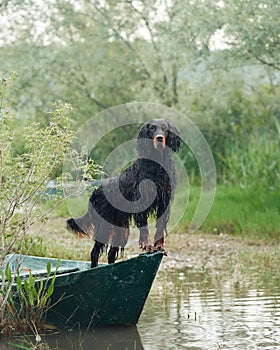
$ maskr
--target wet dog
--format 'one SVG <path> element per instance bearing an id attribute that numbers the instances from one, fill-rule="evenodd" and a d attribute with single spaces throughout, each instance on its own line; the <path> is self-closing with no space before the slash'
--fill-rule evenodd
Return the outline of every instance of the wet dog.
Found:
<path id="1" fill-rule="evenodd" d="M 67 229 L 77 234 L 93 236 L 95 243 L 91 253 L 91 267 L 96 267 L 100 256 L 104 250 L 108 248 L 108 263 L 114 263 L 118 255 L 120 249 L 123 250 L 128 240 L 130 223 L 133 219 L 140 232 L 139 242 L 140 248 L 147 252 L 151 252 L 155 250 L 164 250 L 164 237 L 170 213 L 170 204 L 173 198 L 176 185 L 175 167 L 172 157 L 173 152 L 177 152 L 180 148 L 181 140 L 178 130 L 167 121 L 160 119 L 155 119 L 142 126 L 137 137 L 137 144 L 138 158 L 118 176 L 110 180 L 94 190 L 89 200 L 88 212 L 82 217 L 77 219 L 71 218 L 67 220 Z M 148 219 L 152 214 L 156 219 L 156 230 L 153 243 L 149 240 Z"/>

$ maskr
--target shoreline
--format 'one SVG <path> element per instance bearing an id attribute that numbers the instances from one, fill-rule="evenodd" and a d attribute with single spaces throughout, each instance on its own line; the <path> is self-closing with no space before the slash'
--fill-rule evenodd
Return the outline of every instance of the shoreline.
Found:
<path id="1" fill-rule="evenodd" d="M 169 268 L 190 268 L 228 270 L 239 269 L 243 270 L 264 269 L 279 269 L 280 261 L 280 241 L 262 239 L 258 238 L 254 240 L 253 239 L 231 234 L 222 234 L 206 233 L 199 231 L 192 233 L 177 232 L 169 233 L 165 240 L 165 245 L 168 261 L 164 264 Z M 38 228 L 32 234 L 28 235 L 30 243 L 33 247 L 30 250 L 29 254 L 68 259 L 85 260 L 89 260 L 90 252 L 93 246 L 93 242 L 91 238 L 81 238 L 74 235 L 65 229 L 65 218 L 53 218 L 48 220 L 47 224 L 42 228 Z M 138 240 L 139 234 L 137 228 L 132 228 L 130 236 L 124 254 L 125 258 L 142 253 L 138 245 Z M 106 254 L 103 255 L 100 261 L 106 262 Z"/>

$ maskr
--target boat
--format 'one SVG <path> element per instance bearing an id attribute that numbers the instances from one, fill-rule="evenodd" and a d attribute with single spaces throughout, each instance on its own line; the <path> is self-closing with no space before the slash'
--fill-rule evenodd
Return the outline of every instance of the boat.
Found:
<path id="1" fill-rule="evenodd" d="M 54 278 L 54 289 L 50 299 L 50 304 L 46 312 L 46 322 L 58 326 L 78 326 L 113 325 L 136 325 L 138 321 L 151 288 L 164 254 L 163 252 L 144 253 L 132 258 L 109 264 L 100 264 L 95 268 L 90 268 L 90 262 L 70 260 L 60 260 L 58 269 L 58 259 L 14 254 L 7 255 L 3 264 L 2 269 L 9 265 L 11 272 L 19 274 L 22 281 L 31 274 L 37 278 L 35 284 L 38 288 L 42 280 L 48 283 Z M 47 264 L 51 266 L 50 277 L 47 277 Z M 17 286 L 15 282 L 14 287 L 15 296 Z"/>

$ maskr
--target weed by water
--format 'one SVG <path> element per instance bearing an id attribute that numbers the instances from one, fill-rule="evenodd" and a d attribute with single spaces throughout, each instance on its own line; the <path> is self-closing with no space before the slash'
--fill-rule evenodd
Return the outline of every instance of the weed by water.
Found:
<path id="1" fill-rule="evenodd" d="M 2 334 L 9 336 L 15 333 L 24 334 L 30 332 L 34 333 L 43 328 L 46 313 L 50 305 L 50 298 L 53 293 L 56 274 L 59 264 L 59 262 L 54 273 L 51 270 L 51 264 L 49 261 L 46 268 L 46 277 L 43 279 L 38 279 L 38 276 L 33 276 L 30 270 L 28 277 L 24 277 L 19 274 L 19 270 L 14 276 L 8 263 L 5 270 L 0 270 L 2 277 L 2 288 L 0 294 L 2 300 L 1 319 L 0 329 Z"/>
<path id="2" fill-rule="evenodd" d="M 34 334 L 34 338 L 27 335 L 25 335 L 23 339 L 22 339 L 17 342 L 11 342 L 8 344 L 16 349 L 29 350 L 56 350 L 50 348 L 47 343 L 44 342 L 41 337 L 36 330 L 36 334 Z"/>

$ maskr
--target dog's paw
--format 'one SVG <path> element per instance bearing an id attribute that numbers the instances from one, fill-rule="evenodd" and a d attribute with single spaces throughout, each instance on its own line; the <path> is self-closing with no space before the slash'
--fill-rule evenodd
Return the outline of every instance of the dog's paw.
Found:
<path id="1" fill-rule="evenodd" d="M 159 251 L 163 251 L 161 252 L 165 251 L 165 248 L 163 246 L 159 245 L 154 247 L 153 246 L 154 250 Z"/>
<path id="2" fill-rule="evenodd" d="M 151 252 L 155 251 L 154 245 L 153 247 L 150 243 L 143 242 L 139 242 L 140 250 L 141 248 L 144 252 L 149 253 L 153 253 Z"/>
<path id="3" fill-rule="evenodd" d="M 158 251 L 163 252 L 166 256 L 167 254 L 167 253 L 164 247 L 164 243 L 161 241 L 159 241 L 155 243 L 153 249 L 154 247 L 154 251 Z"/>

